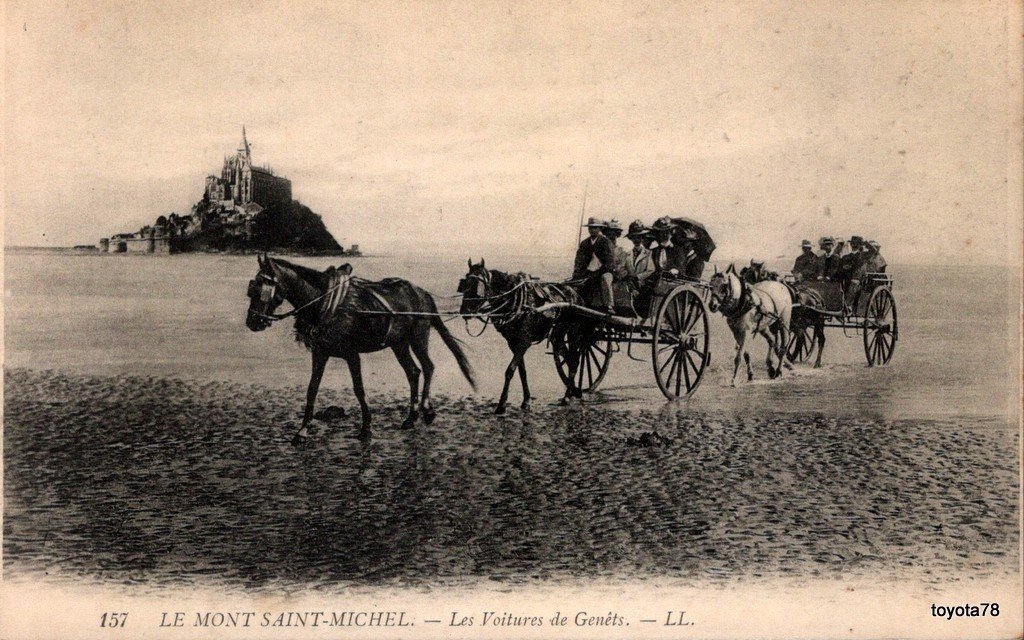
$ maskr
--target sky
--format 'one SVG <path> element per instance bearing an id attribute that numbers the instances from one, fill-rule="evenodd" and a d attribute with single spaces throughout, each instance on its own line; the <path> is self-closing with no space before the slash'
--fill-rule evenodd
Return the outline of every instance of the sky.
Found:
<path id="1" fill-rule="evenodd" d="M 337 240 L 377 253 L 516 254 L 572 255 L 585 193 L 587 216 L 650 221 L 662 215 L 685 215 L 705 222 L 718 244 L 718 258 L 795 256 L 801 239 L 855 234 L 878 240 L 889 261 L 1019 264 L 1021 237 L 1021 51 L 1019 2 L 770 2 L 435 2 L 59 2 L 7 1 L 4 100 L 4 241 L 7 246 L 88 244 L 113 233 L 134 230 L 169 212 L 185 213 L 202 195 L 204 175 L 218 172 L 225 154 L 235 153 L 245 124 L 256 161 L 291 179 L 295 197 L 321 215 Z"/>

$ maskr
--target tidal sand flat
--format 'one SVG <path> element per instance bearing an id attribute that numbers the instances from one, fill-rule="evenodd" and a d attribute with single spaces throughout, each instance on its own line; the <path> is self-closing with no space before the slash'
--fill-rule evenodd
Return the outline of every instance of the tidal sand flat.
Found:
<path id="1" fill-rule="evenodd" d="M 319 407 L 342 406 L 349 416 L 316 423 L 310 444 L 297 450 L 288 443 L 299 420 L 303 390 L 224 381 L 124 375 L 101 376 L 9 367 L 5 373 L 5 469 L 4 568 L 6 580 L 38 577 L 151 585 L 208 585 L 266 590 L 385 583 L 426 585 L 484 579 L 512 582 L 581 577 L 665 578 L 687 583 L 782 577 L 905 580 L 909 574 L 929 584 L 1012 576 L 1019 566 L 1017 429 L 1002 422 L 867 419 L 818 415 L 746 417 L 708 414 L 668 405 L 661 411 L 624 411 L 595 402 L 494 416 L 488 403 L 440 396 L 436 423 L 407 431 L 397 429 L 406 410 L 398 395 L 384 394 L 369 398 L 375 410 L 375 438 L 366 445 L 355 439 L 357 407 L 350 393 L 324 389 Z"/>

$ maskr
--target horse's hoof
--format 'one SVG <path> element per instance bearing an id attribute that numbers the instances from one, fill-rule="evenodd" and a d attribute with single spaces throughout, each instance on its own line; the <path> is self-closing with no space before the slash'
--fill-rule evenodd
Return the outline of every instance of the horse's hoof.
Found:
<path id="1" fill-rule="evenodd" d="M 815 369 L 819 369 L 822 368 L 822 365 L 820 364 L 817 364 L 813 365 L 814 370 Z"/>
<path id="2" fill-rule="evenodd" d="M 291 442 L 292 446 L 296 447 L 300 447 L 304 445 L 308 441 L 308 437 L 300 435 L 301 434 L 296 434 L 293 438 Z"/>
<path id="3" fill-rule="evenodd" d="M 414 418 L 408 418 L 404 420 L 399 429 L 405 430 L 409 430 L 414 428 L 416 419 Z"/>
<path id="4" fill-rule="evenodd" d="M 370 440 L 372 436 L 370 428 L 363 428 L 357 433 L 356 437 L 361 441 L 365 442 Z"/>
<path id="5" fill-rule="evenodd" d="M 424 424 L 429 425 L 433 423 L 437 415 L 436 411 L 432 411 L 428 412 L 423 412 L 423 420 Z"/>
<path id="6" fill-rule="evenodd" d="M 520 406 L 521 410 L 525 412 L 529 412 L 531 409 L 531 404 L 528 402 L 523 402 Z"/>
<path id="7" fill-rule="evenodd" d="M 504 405 L 498 405 L 495 409 L 495 414 L 498 415 L 502 415 L 506 413 L 506 406 Z"/>

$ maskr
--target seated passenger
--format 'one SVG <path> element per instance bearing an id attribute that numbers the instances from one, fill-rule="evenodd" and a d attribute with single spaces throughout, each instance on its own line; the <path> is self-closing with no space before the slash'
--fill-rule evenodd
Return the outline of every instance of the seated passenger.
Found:
<path id="1" fill-rule="evenodd" d="M 839 269 L 840 255 L 841 246 L 837 248 L 836 241 L 831 237 L 823 237 L 820 241 L 821 253 L 819 257 L 821 258 L 823 267 L 823 279 L 830 280 L 834 278 Z"/>
<path id="2" fill-rule="evenodd" d="M 658 244 L 654 251 L 655 272 L 676 276 L 686 273 L 687 259 L 687 247 L 681 247 L 674 244 L 673 239 L 675 224 L 667 215 L 656 220 L 652 228 Z"/>
<path id="3" fill-rule="evenodd" d="M 792 272 L 798 281 L 812 281 L 820 278 L 823 270 L 823 260 L 813 252 L 813 244 L 808 240 L 804 240 L 801 244 L 802 254 L 797 257 L 793 267 Z"/>
<path id="4" fill-rule="evenodd" d="M 604 233 L 612 243 L 614 250 L 615 265 L 613 272 L 616 279 L 622 281 L 628 281 L 632 273 L 631 269 L 632 263 L 631 257 L 624 247 L 619 246 L 617 242 L 623 233 L 623 229 L 620 223 L 615 219 L 610 219 Z"/>
<path id="5" fill-rule="evenodd" d="M 654 240 L 650 230 L 639 219 L 629 225 L 626 237 L 633 242 L 630 271 L 639 287 L 654 271 L 652 248 Z"/>
<path id="6" fill-rule="evenodd" d="M 596 282 L 599 287 L 603 306 L 611 313 L 614 309 L 613 278 L 613 271 L 615 266 L 614 247 L 611 242 L 602 232 L 607 226 L 605 222 L 592 217 L 585 226 L 588 230 L 589 236 L 580 243 L 576 254 L 572 280 L 586 280 L 585 285 L 591 285 Z"/>
<path id="7" fill-rule="evenodd" d="M 868 240 L 866 253 L 867 259 L 865 267 L 868 273 L 885 273 L 887 267 L 887 263 L 880 253 L 880 246 L 878 242 Z"/>

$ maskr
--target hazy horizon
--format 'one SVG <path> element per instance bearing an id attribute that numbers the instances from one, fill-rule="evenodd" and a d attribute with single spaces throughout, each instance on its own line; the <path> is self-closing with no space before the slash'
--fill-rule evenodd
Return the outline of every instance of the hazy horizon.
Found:
<path id="1" fill-rule="evenodd" d="M 6 7 L 4 245 L 69 246 L 136 229 L 169 212 L 185 213 L 202 195 L 204 178 L 238 147 L 245 124 L 255 160 L 292 180 L 294 196 L 319 214 L 338 241 L 379 255 L 404 253 L 569 255 L 573 251 L 584 190 L 588 216 L 651 220 L 662 215 L 687 215 L 707 224 L 723 256 L 795 257 L 801 239 L 855 235 L 877 239 L 891 264 L 1021 264 L 1021 113 L 1019 11 L 1012 3 L 788 3 L 733 5 L 697 2 L 652 6 L 597 2 L 524 3 L 341 3 L 324 7 L 272 1 L 232 13 L 198 1 L 165 6 L 13 1 Z"/>

